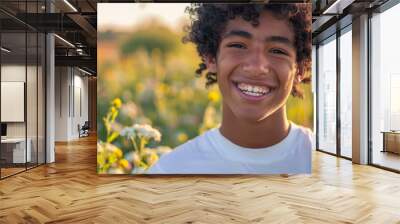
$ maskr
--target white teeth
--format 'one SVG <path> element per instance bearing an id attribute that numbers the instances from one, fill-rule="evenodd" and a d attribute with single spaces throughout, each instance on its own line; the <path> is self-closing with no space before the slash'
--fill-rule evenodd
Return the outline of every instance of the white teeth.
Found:
<path id="1" fill-rule="evenodd" d="M 243 91 L 243 93 L 245 93 L 246 95 L 257 96 L 261 96 L 265 94 L 251 92 Z"/>
<path id="2" fill-rule="evenodd" d="M 237 87 L 244 93 L 247 95 L 256 96 L 260 96 L 264 95 L 269 92 L 270 92 L 270 89 L 268 87 L 262 86 L 255 86 L 244 83 L 238 83 Z"/>

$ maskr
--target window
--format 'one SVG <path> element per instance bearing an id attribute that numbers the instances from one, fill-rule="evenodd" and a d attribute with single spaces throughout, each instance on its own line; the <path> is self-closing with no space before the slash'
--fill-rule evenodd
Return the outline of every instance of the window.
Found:
<path id="1" fill-rule="evenodd" d="M 352 158 L 352 33 L 351 26 L 349 26 L 343 30 L 340 39 L 340 148 L 341 156 Z"/>
<path id="2" fill-rule="evenodd" d="M 396 28 L 400 19 L 400 6 L 399 4 L 381 13 L 373 15 L 371 19 L 371 73 L 371 97 L 370 101 L 371 107 L 371 117 L 372 163 L 376 165 L 387 167 L 393 169 L 400 170 L 400 150 L 396 154 L 396 150 L 389 150 L 388 146 L 392 144 L 394 149 L 400 149 L 400 134 L 390 133 L 393 131 L 400 130 L 400 70 L 398 56 L 400 49 L 400 34 Z"/>
<path id="3" fill-rule="evenodd" d="M 334 35 L 326 41 L 319 45 L 318 52 L 318 109 L 318 149 L 332 153 L 336 153 L 336 83 L 336 36 Z"/>
<path id="4" fill-rule="evenodd" d="M 0 107 L 1 114 L 5 115 L 1 119 L 2 128 L 5 124 L 6 128 L 0 146 L 0 177 L 1 179 L 37 166 L 45 162 L 45 50 L 45 35 L 34 28 L 29 26 L 10 15 L 0 12 L 2 23 L 0 23 L 0 44 L 1 48 L 0 67 L 0 89 L 2 99 L 8 99 L 8 105 L 14 105 L 15 111 L 3 101 Z M 32 2 L 18 2 L 19 9 L 18 13 L 39 13 L 44 1 L 36 1 Z M 13 2 L 5 2 L 1 1 L 0 7 L 10 4 L 15 5 Z M 9 99 L 16 99 L 14 102 Z"/>

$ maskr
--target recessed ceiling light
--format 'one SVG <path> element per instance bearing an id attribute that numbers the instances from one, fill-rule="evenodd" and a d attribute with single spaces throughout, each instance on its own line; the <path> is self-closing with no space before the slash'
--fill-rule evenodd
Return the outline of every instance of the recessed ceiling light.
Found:
<path id="1" fill-rule="evenodd" d="M 69 2 L 67 1 L 69 0 L 64 0 L 64 1 L 73 11 L 78 12 L 78 10 Z"/>
<path id="2" fill-rule="evenodd" d="M 89 72 L 78 67 L 78 71 L 79 70 L 84 73 L 90 76 L 94 75 L 93 74 Z"/>
<path id="3" fill-rule="evenodd" d="M 65 43 L 73 48 L 75 48 L 75 45 L 74 45 L 65 39 L 60 36 L 56 34 L 53 35 Z"/>
<path id="4" fill-rule="evenodd" d="M 353 3 L 353 2 L 357 0 L 336 0 L 325 10 L 324 11 L 322 14 L 325 15 L 333 14 L 334 15 L 339 15 L 343 13 L 343 10 Z"/>
<path id="5" fill-rule="evenodd" d="M 3 51 L 7 53 L 10 53 L 12 51 L 4 47 L 1 47 L 1 51 Z"/>

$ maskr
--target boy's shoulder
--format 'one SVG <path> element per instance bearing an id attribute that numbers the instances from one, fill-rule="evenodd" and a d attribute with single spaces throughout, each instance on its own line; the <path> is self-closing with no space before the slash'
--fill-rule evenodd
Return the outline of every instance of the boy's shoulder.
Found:
<path id="1" fill-rule="evenodd" d="M 313 133 L 311 129 L 307 127 L 300 125 L 296 124 L 293 122 L 291 122 L 291 128 L 293 128 L 293 132 L 294 131 L 296 135 L 300 135 L 306 137 L 308 137 L 311 141 L 313 134 Z"/>
<path id="2" fill-rule="evenodd" d="M 314 147 L 314 136 L 313 131 L 309 128 L 304 126 L 298 125 L 292 122 L 291 123 L 293 130 L 293 136 L 291 144 L 295 144 L 298 152 L 301 153 L 311 154 L 311 152 Z"/>

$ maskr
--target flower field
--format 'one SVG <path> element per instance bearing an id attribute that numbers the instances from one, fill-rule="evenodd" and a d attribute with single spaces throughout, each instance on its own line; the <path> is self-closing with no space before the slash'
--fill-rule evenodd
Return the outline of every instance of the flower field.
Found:
<path id="1" fill-rule="evenodd" d="M 217 86 L 205 87 L 205 77 L 196 77 L 195 72 L 200 61 L 194 46 L 189 43 L 184 45 L 181 40 L 185 32 L 172 30 L 153 20 L 151 26 L 145 24 L 138 26 L 131 30 L 121 31 L 109 30 L 98 33 L 98 123 L 98 173 L 107 174 L 111 173 L 122 174 L 129 174 L 142 173 L 158 160 L 163 154 L 167 153 L 177 146 L 219 124 L 221 119 L 221 105 L 222 99 Z M 305 99 L 290 98 L 287 105 L 288 118 L 298 124 L 313 128 L 313 100 L 310 85 L 304 85 Z"/>

